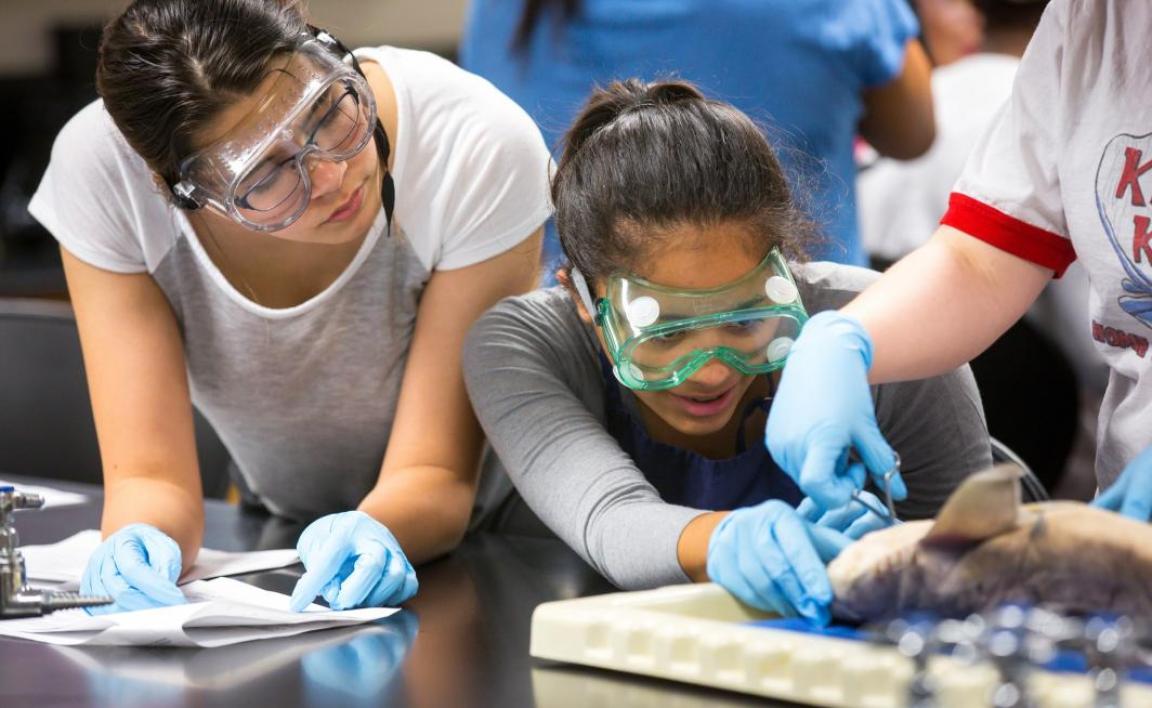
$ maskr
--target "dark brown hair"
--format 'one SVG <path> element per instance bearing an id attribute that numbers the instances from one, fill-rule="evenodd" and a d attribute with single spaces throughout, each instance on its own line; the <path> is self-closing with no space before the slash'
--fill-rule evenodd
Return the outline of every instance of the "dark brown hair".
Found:
<path id="1" fill-rule="evenodd" d="M 632 79 L 595 90 L 565 137 L 563 151 L 552 184 L 557 229 L 565 255 L 590 280 L 633 267 L 662 236 L 664 229 L 683 224 L 706 226 L 735 221 L 746 226 L 750 249 L 762 252 L 776 246 L 791 260 L 803 259 L 803 245 L 818 231 L 793 201 L 782 167 L 763 132 L 749 117 L 728 103 L 706 99 L 692 84 L 680 81 L 647 83 Z"/>
<path id="2" fill-rule="evenodd" d="M 293 49 L 308 26 L 297 0 L 137 0 L 105 27 L 99 50 L 97 88 L 112 119 L 133 149 L 171 186 L 178 180 L 179 162 L 193 152 L 193 137 L 233 100 L 254 90 L 265 77 L 267 66 L 275 54 Z"/>
<path id="3" fill-rule="evenodd" d="M 560 12 L 557 20 L 569 21 L 579 13 L 581 8 L 581 0 L 523 0 L 524 6 L 516 27 L 511 46 L 515 53 L 524 54 L 531 40 L 532 35 L 544 12 L 549 6 L 557 8 Z"/>

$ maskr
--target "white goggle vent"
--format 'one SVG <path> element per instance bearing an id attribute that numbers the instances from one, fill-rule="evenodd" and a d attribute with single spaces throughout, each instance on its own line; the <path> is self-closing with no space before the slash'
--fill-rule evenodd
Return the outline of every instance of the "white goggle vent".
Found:
<path id="1" fill-rule="evenodd" d="M 649 296 L 641 296 L 631 301 L 627 307 L 627 314 L 629 322 L 635 327 L 640 328 L 648 327 L 657 321 L 660 315 L 660 306 L 657 300 Z"/>
<path id="2" fill-rule="evenodd" d="M 768 361 L 780 361 L 787 357 L 794 344 L 794 339 L 787 337 L 779 337 L 770 342 L 766 350 Z"/>
<path id="3" fill-rule="evenodd" d="M 797 288 L 793 283 L 783 276 L 776 275 L 767 279 L 765 283 L 765 294 L 773 301 L 780 304 L 789 304 L 793 302 L 797 299 L 799 293 Z"/>

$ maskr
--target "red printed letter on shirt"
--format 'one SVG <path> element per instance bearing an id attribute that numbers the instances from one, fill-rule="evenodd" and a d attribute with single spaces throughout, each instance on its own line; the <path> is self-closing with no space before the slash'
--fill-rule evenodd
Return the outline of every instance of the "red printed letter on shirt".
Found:
<path id="1" fill-rule="evenodd" d="M 1128 146 L 1125 150 L 1125 164 L 1115 194 L 1116 199 L 1123 198 L 1125 190 L 1131 187 L 1132 193 L 1132 206 L 1142 206 L 1146 203 L 1138 179 L 1146 172 L 1152 169 L 1152 160 L 1142 165 L 1138 164 L 1142 156 L 1142 151 Z"/>
<path id="2" fill-rule="evenodd" d="M 1141 263 L 1141 252 L 1145 255 L 1149 263 L 1152 263 L 1152 233 L 1149 232 L 1149 227 L 1152 220 L 1146 216 L 1138 215 L 1134 217 L 1134 231 L 1132 247 L 1133 259 L 1135 263 Z"/>

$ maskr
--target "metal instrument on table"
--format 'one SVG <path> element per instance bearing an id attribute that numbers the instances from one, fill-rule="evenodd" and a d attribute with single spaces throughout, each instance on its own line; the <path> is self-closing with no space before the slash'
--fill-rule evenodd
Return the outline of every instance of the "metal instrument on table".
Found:
<path id="1" fill-rule="evenodd" d="M 57 610 L 105 605 L 113 602 L 112 598 L 103 596 L 84 596 L 78 593 L 35 589 L 27 586 L 24 559 L 18 548 L 18 536 L 14 526 L 14 515 L 17 510 L 28 509 L 37 509 L 43 506 L 44 500 L 41 495 L 18 492 L 10 485 L 2 485 L 0 489 L 0 619 L 20 618 L 44 615 Z"/>
<path id="2" fill-rule="evenodd" d="M 908 685 L 906 698 L 909 708 L 928 708 L 941 704 L 927 667 L 930 656 L 944 653 L 973 665 L 985 661 L 996 669 L 998 680 L 987 700 L 993 708 L 1025 708 L 1034 704 L 1029 694 L 1030 677 L 1038 669 L 1062 661 L 1077 672 L 1086 670 L 1092 681 L 1094 697 L 1093 704 L 1096 708 L 1121 708 L 1121 690 L 1132 669 L 1146 669 L 1148 663 L 1140 654 L 1152 639 L 1149 629 L 1124 616 L 1071 617 L 1043 607 L 1008 605 L 961 620 L 921 618 L 895 620 L 878 630 L 874 636 L 878 641 L 896 646 L 899 652 L 914 662 L 914 673 Z"/>

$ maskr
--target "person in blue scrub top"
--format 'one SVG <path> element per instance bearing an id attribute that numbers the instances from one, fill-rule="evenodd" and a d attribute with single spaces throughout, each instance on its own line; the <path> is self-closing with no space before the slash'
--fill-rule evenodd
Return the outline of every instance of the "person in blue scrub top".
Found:
<path id="1" fill-rule="evenodd" d="M 630 2 L 623 0 L 472 0 L 460 47 L 460 65 L 488 79 L 529 112 L 554 151 L 593 85 L 628 76 L 651 80 L 674 77 L 690 81 L 711 97 L 731 103 L 757 120 L 773 126 L 780 157 L 797 193 L 812 205 L 808 212 L 823 223 L 826 240 L 809 248 L 817 258 L 858 265 L 868 263 L 857 233 L 853 147 L 858 133 L 884 155 L 907 159 L 925 153 L 934 137 L 928 60 L 917 38 L 918 24 L 905 0 L 762 0 L 662 0 L 658 2 Z M 554 229 L 546 236 L 545 259 L 558 256 Z"/>
<path id="2" fill-rule="evenodd" d="M 766 453 L 762 434 L 780 370 L 809 315 L 838 307 L 876 277 L 871 271 L 835 263 L 806 261 L 802 251 L 815 237 L 815 227 L 795 206 L 780 163 L 758 126 L 731 105 L 706 99 L 689 83 L 629 81 L 596 91 L 570 131 L 552 187 L 561 243 L 568 260 L 558 277 L 566 285 L 507 299 L 483 316 L 469 334 L 464 355 L 466 381 L 478 418 L 527 508 L 611 582 L 628 590 L 711 578 L 753 607 L 827 623 L 831 589 L 823 565 L 854 537 L 878 526 L 861 504 L 822 515 Z M 879 427 L 899 448 L 908 491 L 897 513 L 910 518 L 932 517 L 963 477 L 990 464 L 990 450 L 977 389 L 966 366 L 935 378 L 880 386 L 871 392 L 880 412 Z"/>

